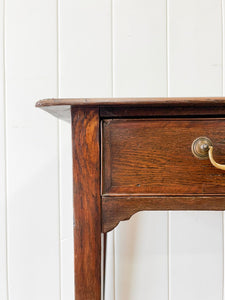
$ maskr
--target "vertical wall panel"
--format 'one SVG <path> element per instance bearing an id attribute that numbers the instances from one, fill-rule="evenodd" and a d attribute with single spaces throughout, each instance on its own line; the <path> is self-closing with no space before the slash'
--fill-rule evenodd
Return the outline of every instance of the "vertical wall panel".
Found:
<path id="1" fill-rule="evenodd" d="M 95 1 L 87 0 L 80 0 L 76 1 L 70 0 L 61 0 L 59 8 L 59 73 L 60 97 L 110 97 L 112 88 L 111 55 L 111 0 L 99 0 Z M 73 280 L 70 280 L 73 273 L 73 264 L 71 263 L 73 259 L 72 226 L 72 217 L 71 213 L 72 203 L 71 174 L 71 167 L 68 156 L 71 155 L 70 129 L 67 124 L 62 123 L 60 132 L 61 182 L 61 226 L 62 272 L 61 276 L 62 282 L 62 299 L 73 300 L 73 293 L 67 291 L 73 291 Z M 113 279 L 107 277 L 109 281 Z"/>
<path id="2" fill-rule="evenodd" d="M 73 237 L 72 237 L 62 240 L 61 241 L 61 292 L 61 300 L 74 300 L 74 270 L 73 265 L 74 267 L 73 247 Z"/>
<path id="3" fill-rule="evenodd" d="M 167 244 L 167 214 L 164 212 L 142 212 L 135 215 L 127 222 L 121 222 L 119 226 L 116 229 L 116 299 L 119 300 L 153 299 L 168 300 L 168 289 Z"/>
<path id="4" fill-rule="evenodd" d="M 5 78 L 4 69 L 4 0 L 1 0 L 0 3 L 0 300 L 7 300 L 7 230 L 7 223 L 6 225 L 7 217 L 6 208 L 7 204 L 6 199 L 6 169 L 5 167 L 6 163 L 5 158 L 6 160 L 5 145 L 6 141 L 5 140 L 5 83 L 4 76 Z"/>
<path id="5" fill-rule="evenodd" d="M 114 17 L 113 24 L 114 46 L 113 61 L 114 59 L 114 86 L 115 96 L 125 97 L 128 96 L 136 97 L 149 96 L 166 96 L 166 82 L 167 78 L 166 67 L 166 0 L 143 0 L 139 1 L 135 0 L 122 0 L 124 1 L 115 0 L 113 13 Z"/>
<path id="6" fill-rule="evenodd" d="M 171 299 L 175 300 L 182 299 L 186 300 L 190 299 L 197 300 L 202 299 L 213 300 L 221 300 L 223 291 L 223 242 L 222 233 L 223 231 L 222 212 L 183 212 L 181 213 L 172 213 L 171 220 Z"/>
<path id="7" fill-rule="evenodd" d="M 95 1 L 87 0 L 80 0 L 76 1 L 70 0 L 63 0 L 61 4 L 60 47 L 60 96 L 67 97 L 103 97 L 110 96 L 111 90 L 111 15 L 110 17 L 111 9 L 110 0 L 99 0 Z"/>
<path id="8" fill-rule="evenodd" d="M 168 3 L 168 18 L 169 66 L 169 96 L 216 96 L 222 94 L 222 45 L 221 0 L 210 0 L 186 1 L 170 0 Z M 223 280 L 223 237 L 222 212 L 171 212 L 171 228 L 170 232 L 171 258 L 170 270 L 171 296 L 172 300 L 188 299 L 197 300 L 201 299 L 216 300 L 222 300 Z"/>
<path id="9" fill-rule="evenodd" d="M 73 237 L 73 210 L 72 195 L 73 191 L 72 182 L 72 156 L 71 133 L 71 128 L 70 124 L 60 120 L 60 126 L 59 131 L 60 139 L 59 143 L 60 151 L 60 197 L 61 204 L 60 202 L 61 222 L 61 240 L 70 239 Z"/>
<path id="10" fill-rule="evenodd" d="M 222 92 L 222 43 L 221 0 L 193 0 L 189 1 L 183 0 L 169 0 L 168 3 L 169 21 L 168 19 L 169 33 L 168 39 L 169 45 L 169 86 L 170 96 L 221 96 Z"/>
<path id="11" fill-rule="evenodd" d="M 114 97 L 131 96 L 167 96 L 167 91 L 166 26 L 166 0 L 141 1 L 133 0 L 125 0 L 123 1 L 115 0 L 113 7 L 113 47 L 114 93 Z M 119 226 L 115 231 L 116 249 L 116 262 L 115 266 L 116 282 L 115 290 L 116 294 L 116 300 L 134 300 L 138 299 L 142 300 L 151 299 L 164 300 L 168 299 L 168 277 L 167 246 L 167 212 L 142 212 L 132 217 L 128 222 L 121 222 Z"/>
<path id="12" fill-rule="evenodd" d="M 60 285 L 59 278 L 59 236 L 58 183 L 57 120 L 33 106 L 37 99 L 55 96 L 57 90 L 56 23 L 56 1 L 6 0 L 6 97 L 7 109 L 6 113 L 7 125 L 7 176 L 8 187 L 7 191 L 8 197 L 8 256 L 9 300 L 40 300 L 58 300 Z"/>
<path id="13" fill-rule="evenodd" d="M 60 224 L 61 230 L 60 228 L 61 237 L 60 235 L 61 251 L 61 300 L 74 300 L 74 257 L 73 226 L 73 199 L 72 195 L 73 191 L 72 184 L 72 156 L 71 133 L 71 128 L 70 124 L 60 121 L 60 132 L 59 130 L 60 137 L 59 141 L 60 141 L 60 180 Z"/>
<path id="14" fill-rule="evenodd" d="M 107 240 L 106 255 L 106 259 L 105 278 L 105 296 L 106 296 L 105 300 L 115 300 L 115 247 L 116 249 L 115 240 L 115 230 L 112 231 L 107 233 Z"/>

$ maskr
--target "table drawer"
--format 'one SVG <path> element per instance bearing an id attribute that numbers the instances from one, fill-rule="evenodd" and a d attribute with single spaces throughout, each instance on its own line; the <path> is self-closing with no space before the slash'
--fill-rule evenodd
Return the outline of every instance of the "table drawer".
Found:
<path id="1" fill-rule="evenodd" d="M 193 154 L 191 148 L 192 142 L 197 138 L 202 136 L 210 138 L 214 147 L 214 156 L 215 160 L 222 164 L 225 164 L 225 119 L 210 118 L 198 119 L 194 118 L 186 119 L 161 119 L 154 118 L 150 119 L 106 119 L 102 121 L 102 194 L 107 195 L 137 194 L 140 195 L 194 195 L 225 194 L 225 171 L 217 169 L 210 163 L 209 159 L 201 160 L 196 158 Z"/>

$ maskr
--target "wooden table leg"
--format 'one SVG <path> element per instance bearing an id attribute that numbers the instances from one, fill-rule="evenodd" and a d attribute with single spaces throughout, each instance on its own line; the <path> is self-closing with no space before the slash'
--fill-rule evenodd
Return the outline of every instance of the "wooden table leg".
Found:
<path id="1" fill-rule="evenodd" d="M 83 108 L 72 108 L 72 131 L 73 153 L 73 170 L 74 192 L 74 216 L 75 220 L 74 231 L 75 263 L 75 300 L 101 300 L 101 211 L 100 188 L 100 155 L 99 122 L 99 108 L 81 107 Z"/>

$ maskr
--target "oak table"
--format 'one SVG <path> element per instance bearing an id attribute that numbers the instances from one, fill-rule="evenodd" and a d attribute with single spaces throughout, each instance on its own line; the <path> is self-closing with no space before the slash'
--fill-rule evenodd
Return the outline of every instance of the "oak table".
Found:
<path id="1" fill-rule="evenodd" d="M 105 234 L 116 226 L 120 221 L 129 219 L 134 213 L 143 210 L 224 210 L 225 206 L 225 139 L 225 98 L 209 97 L 207 98 L 119 98 L 73 99 L 49 99 L 38 101 L 36 105 L 57 117 L 70 122 L 72 127 L 73 161 L 73 183 L 74 187 L 73 198 L 74 215 L 75 271 L 75 294 L 76 300 L 101 300 L 101 233 Z"/>

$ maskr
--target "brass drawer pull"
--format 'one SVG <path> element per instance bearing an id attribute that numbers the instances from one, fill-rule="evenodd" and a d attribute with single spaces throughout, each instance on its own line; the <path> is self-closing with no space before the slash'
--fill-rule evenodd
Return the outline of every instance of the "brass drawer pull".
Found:
<path id="1" fill-rule="evenodd" d="M 192 146 L 192 152 L 196 158 L 197 157 L 199 159 L 205 159 L 209 158 L 210 161 L 213 166 L 219 169 L 224 170 L 225 170 L 225 165 L 217 163 L 214 159 L 213 156 L 213 146 L 212 142 L 209 138 L 205 137 L 200 137 L 193 141 Z"/>
<path id="2" fill-rule="evenodd" d="M 209 146 L 208 154 L 210 162 L 212 163 L 212 165 L 219 169 L 224 170 L 225 170 L 225 165 L 217 163 L 214 159 L 213 156 L 213 146 Z"/>

